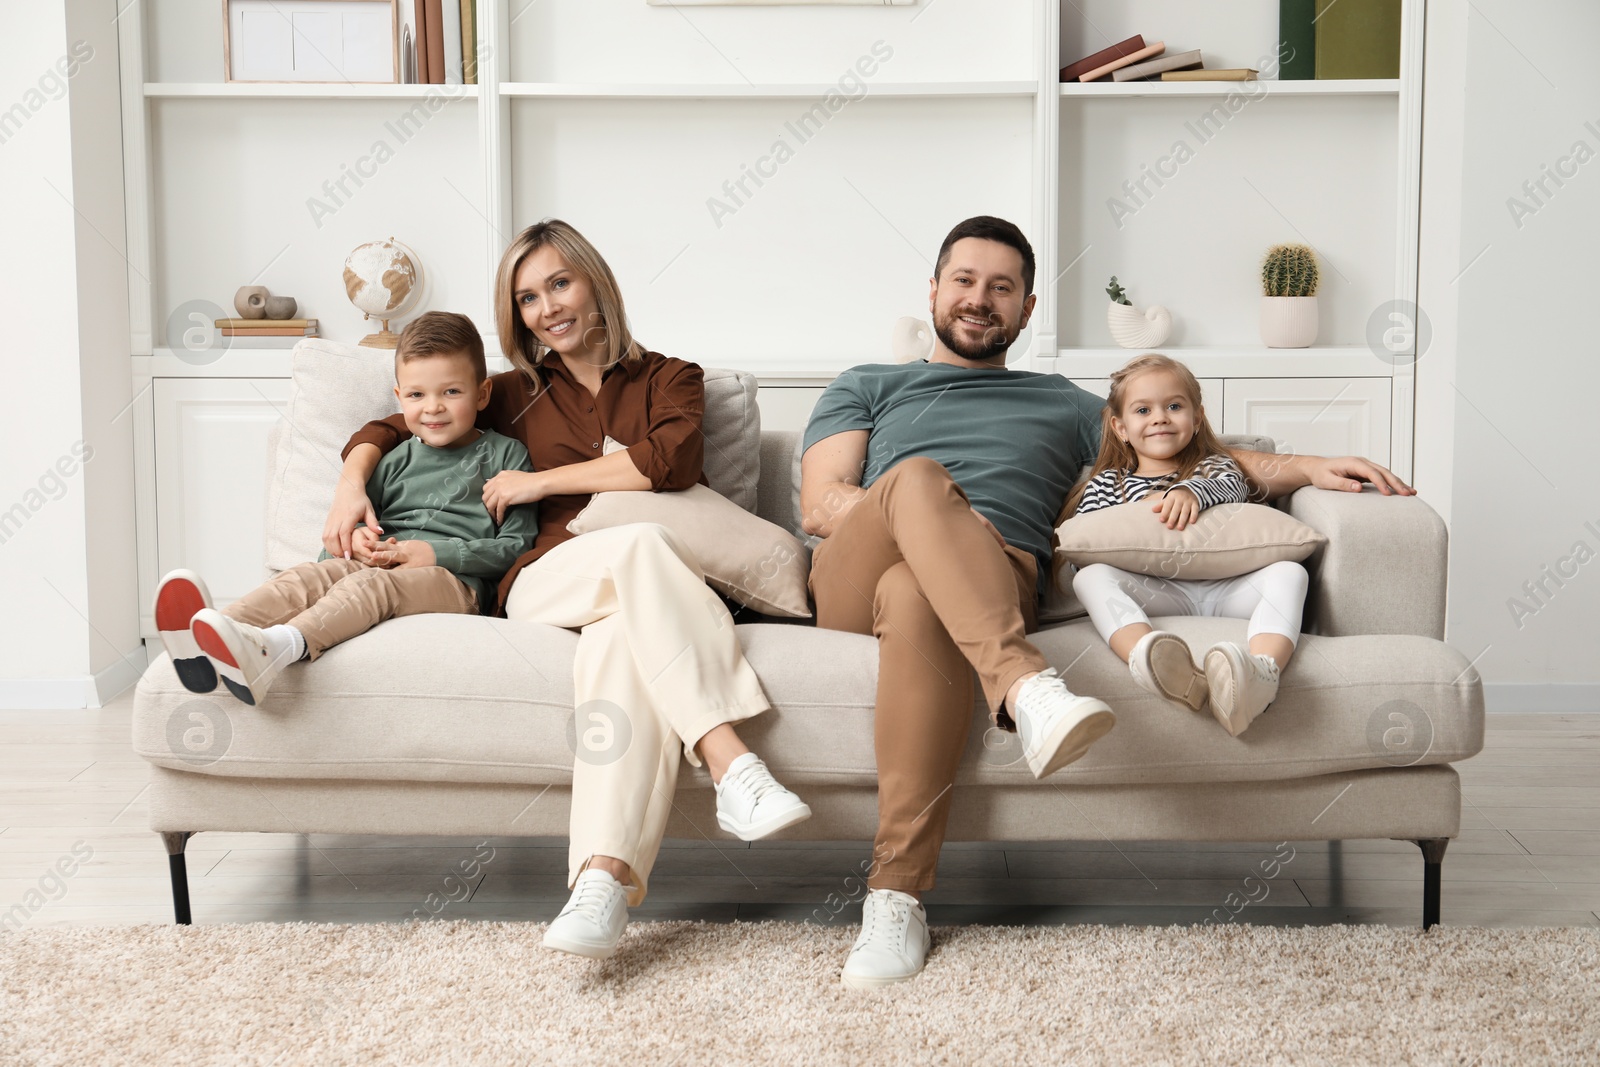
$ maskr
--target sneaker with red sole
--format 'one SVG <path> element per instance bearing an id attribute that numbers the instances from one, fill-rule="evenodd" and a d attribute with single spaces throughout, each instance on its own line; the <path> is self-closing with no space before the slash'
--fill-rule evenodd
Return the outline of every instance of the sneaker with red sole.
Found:
<path id="1" fill-rule="evenodd" d="M 262 630 L 230 618 L 210 608 L 197 612 L 191 625 L 191 631 L 197 644 L 209 659 L 223 685 L 240 701 L 251 706 L 258 705 L 284 667 L 293 661 L 292 651 L 286 650 L 274 655 Z"/>
<path id="2" fill-rule="evenodd" d="M 181 569 L 170 572 L 161 580 L 155 596 L 154 615 L 159 635 L 180 681 L 187 690 L 196 693 L 211 693 L 218 687 L 218 677 L 213 665 L 195 641 L 191 632 L 191 623 L 197 612 L 213 607 L 207 587 L 199 576 L 190 571 Z"/>

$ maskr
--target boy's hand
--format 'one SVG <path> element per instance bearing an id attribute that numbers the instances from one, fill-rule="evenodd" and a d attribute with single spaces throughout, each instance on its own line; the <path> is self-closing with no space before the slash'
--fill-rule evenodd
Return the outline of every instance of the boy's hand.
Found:
<path id="1" fill-rule="evenodd" d="M 1152 505 L 1152 510 L 1169 529 L 1182 530 L 1197 519 L 1201 510 L 1198 499 L 1194 493 L 1186 488 L 1178 487 L 1168 491 Z"/>
<path id="2" fill-rule="evenodd" d="M 506 511 L 512 506 L 539 501 L 545 495 L 539 475 L 531 472 L 508 470 L 503 470 L 485 482 L 482 493 L 483 503 L 497 525 L 503 523 Z"/>
<path id="3" fill-rule="evenodd" d="M 398 541 L 392 537 L 377 544 L 372 553 L 372 565 L 381 568 L 429 567 L 437 565 L 437 557 L 430 543 L 419 540 Z"/>
<path id="4" fill-rule="evenodd" d="M 378 566 L 373 562 L 372 555 L 373 551 L 381 542 L 381 533 L 372 527 L 362 526 L 356 528 L 351 536 L 351 558 L 357 562 L 371 566 Z"/>

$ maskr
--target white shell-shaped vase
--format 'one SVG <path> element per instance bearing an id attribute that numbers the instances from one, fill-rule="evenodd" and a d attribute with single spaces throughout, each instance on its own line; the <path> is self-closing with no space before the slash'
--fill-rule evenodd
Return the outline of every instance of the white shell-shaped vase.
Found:
<path id="1" fill-rule="evenodd" d="M 1167 309 L 1157 304 L 1144 309 L 1109 301 L 1107 313 L 1108 326 L 1113 339 L 1122 347 L 1130 349 L 1149 349 L 1158 347 L 1166 341 L 1171 333 L 1172 319 Z"/>

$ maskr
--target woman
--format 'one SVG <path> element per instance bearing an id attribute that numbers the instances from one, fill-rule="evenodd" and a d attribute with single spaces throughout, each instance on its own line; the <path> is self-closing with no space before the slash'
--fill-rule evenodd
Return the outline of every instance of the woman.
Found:
<path id="1" fill-rule="evenodd" d="M 810 817 L 810 808 L 780 784 L 740 740 L 733 726 L 770 707 L 741 650 L 727 608 L 707 586 L 698 561 L 674 534 L 657 524 L 637 524 L 573 536 L 566 526 L 596 492 L 619 490 L 675 491 L 702 482 L 704 376 L 700 366 L 646 351 L 631 337 L 618 287 L 610 268 L 589 242 L 564 221 L 546 220 L 521 232 L 506 251 L 497 273 L 495 307 L 501 349 L 518 369 L 492 377 L 491 399 L 477 423 L 526 445 L 535 471 L 499 473 L 485 483 L 482 499 L 498 523 L 510 506 L 538 503 L 538 533 L 533 549 L 518 560 L 499 586 L 499 602 L 506 617 L 581 630 L 573 669 L 580 743 L 573 777 L 569 881 L 573 894 L 545 935 L 544 946 L 594 958 L 613 954 L 627 920 L 627 908 L 641 903 L 674 797 L 679 749 L 696 766 L 703 760 L 715 783 L 718 824 L 745 840 L 755 840 Z M 363 488 L 380 455 L 409 436 L 398 415 L 363 426 L 346 447 L 344 471 L 323 539 L 330 554 L 349 554 L 356 523 L 376 524 Z M 627 447 L 604 455 L 606 437 Z"/>

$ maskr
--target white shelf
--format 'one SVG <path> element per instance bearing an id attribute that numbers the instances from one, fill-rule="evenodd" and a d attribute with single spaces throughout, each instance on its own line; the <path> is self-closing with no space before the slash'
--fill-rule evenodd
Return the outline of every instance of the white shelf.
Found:
<path id="1" fill-rule="evenodd" d="M 1252 82 L 1172 82 L 1150 81 L 1063 83 L 1059 88 L 1061 97 L 1126 96 L 1225 96 L 1232 93 L 1303 96 L 1336 95 L 1398 95 L 1400 87 L 1399 79 L 1347 79 L 1343 80 L 1259 80 Z"/>
<path id="2" fill-rule="evenodd" d="M 208 98 L 231 99 L 257 98 L 342 99 L 420 99 L 430 95 L 440 95 L 448 98 L 477 97 L 478 85 L 330 83 L 286 83 L 146 82 L 143 87 L 146 98 Z"/>
<path id="3" fill-rule="evenodd" d="M 714 98 L 755 99 L 795 98 L 823 98 L 840 90 L 833 83 L 777 83 L 755 84 L 733 82 L 723 83 L 605 83 L 503 82 L 500 86 L 501 96 L 517 97 L 709 99 Z M 873 83 L 868 85 L 865 98 L 944 97 L 1033 97 L 1038 91 L 1038 83 L 1031 81 L 994 81 L 990 82 L 929 82 Z"/>
<path id="4" fill-rule="evenodd" d="M 134 355 L 132 359 L 135 376 L 160 378 L 287 378 L 291 376 L 291 348 L 273 349 L 232 349 L 197 353 L 181 352 L 168 348 L 158 348 L 150 355 Z M 808 387 L 825 386 L 844 370 L 856 364 L 841 364 L 830 367 L 764 367 L 759 365 L 740 367 L 755 375 L 760 385 L 767 387 Z M 485 353 L 490 375 L 512 369 L 510 363 L 491 345 Z M 874 362 L 863 358 L 858 363 Z"/>
<path id="5" fill-rule="evenodd" d="M 1199 378 L 1221 378 L 1392 377 L 1392 365 L 1378 359 L 1366 345 L 1313 347 L 1301 349 L 1271 349 L 1261 346 L 1157 347 L 1160 352 L 1184 363 Z M 1053 367 L 1040 367 L 1070 378 L 1105 378 L 1139 354 L 1141 350 L 1108 347 L 1104 348 L 1059 348 Z"/>

